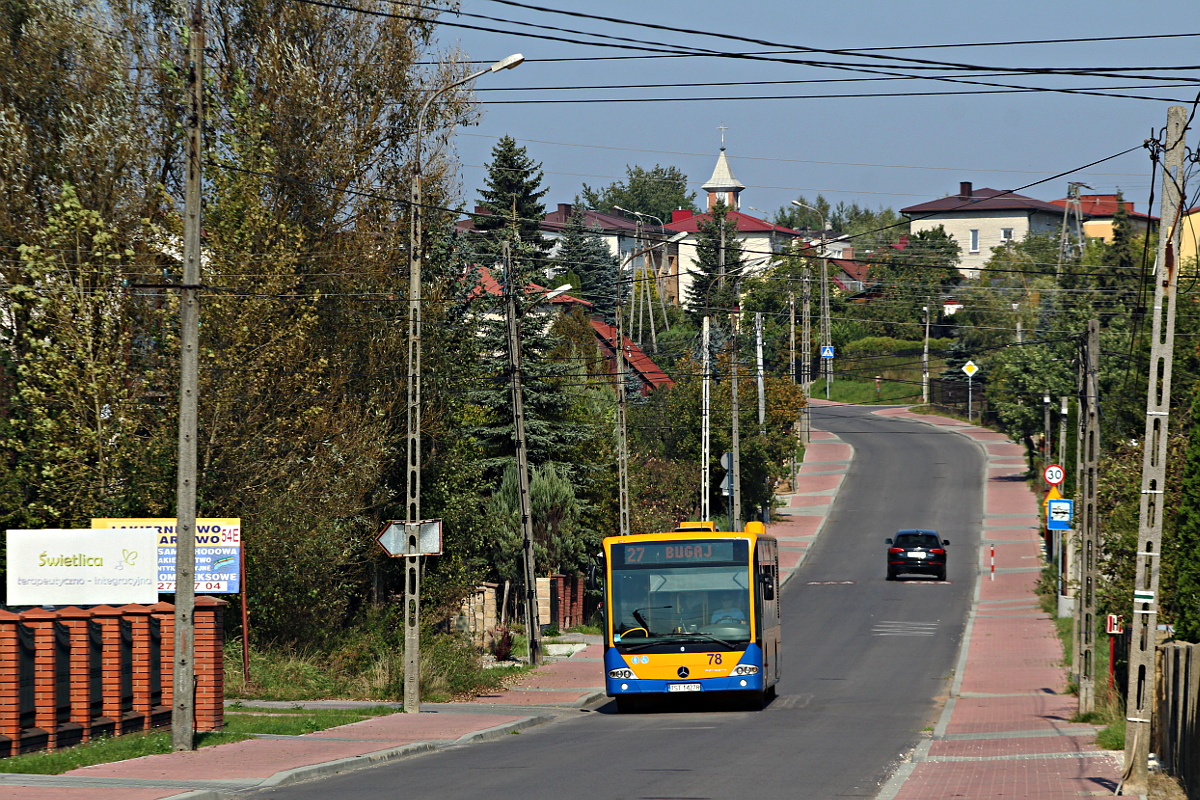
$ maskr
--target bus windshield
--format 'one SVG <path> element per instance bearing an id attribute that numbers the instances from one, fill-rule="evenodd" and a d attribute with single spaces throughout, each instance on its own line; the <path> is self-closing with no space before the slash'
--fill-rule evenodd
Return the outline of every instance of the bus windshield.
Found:
<path id="1" fill-rule="evenodd" d="M 751 639 L 750 614 L 751 603 L 747 541 L 726 539 L 613 545 L 612 553 L 611 607 L 614 643 L 622 649 L 692 639 L 701 639 L 727 644 L 744 644 Z"/>

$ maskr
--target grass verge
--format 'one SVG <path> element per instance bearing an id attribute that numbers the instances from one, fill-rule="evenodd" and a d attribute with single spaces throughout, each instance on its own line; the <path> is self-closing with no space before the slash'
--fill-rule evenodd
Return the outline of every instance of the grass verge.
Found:
<path id="1" fill-rule="evenodd" d="M 224 731 L 197 734 L 197 747 L 213 746 L 245 740 L 260 734 L 301 735 L 397 712 L 392 708 L 385 706 L 349 709 L 258 708 L 240 703 L 226 709 Z M 94 741 L 61 750 L 20 755 L 0 760 L 0 773 L 59 774 L 78 768 L 172 752 L 172 734 L 169 728 L 114 737 L 103 737 Z"/>
<path id="2" fill-rule="evenodd" d="M 1097 733 L 1096 745 L 1108 750 L 1123 750 L 1125 734 L 1124 702 L 1119 692 L 1108 684 L 1109 666 L 1108 638 L 1099 627 L 1094 636 L 1093 665 L 1095 701 L 1095 709 L 1091 712 L 1076 715 L 1071 721 L 1106 726 Z M 1039 587 L 1039 603 L 1042 610 L 1052 615 L 1064 655 L 1063 664 L 1069 668 L 1074 664 L 1074 617 L 1057 617 L 1057 597 L 1052 566 L 1047 566 L 1043 571 Z M 1068 684 L 1068 693 L 1078 694 L 1078 686 L 1073 677 Z"/>

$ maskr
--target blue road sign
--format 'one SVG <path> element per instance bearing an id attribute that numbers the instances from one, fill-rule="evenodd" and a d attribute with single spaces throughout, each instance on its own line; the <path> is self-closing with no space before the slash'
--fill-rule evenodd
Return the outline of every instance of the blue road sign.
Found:
<path id="1" fill-rule="evenodd" d="M 1059 499 L 1057 500 L 1049 500 L 1047 504 L 1047 529 L 1052 530 L 1070 530 L 1072 526 L 1073 512 L 1073 500 Z"/>
<path id="2" fill-rule="evenodd" d="M 821 346 L 821 352 L 820 357 L 823 359 L 834 359 L 834 346 Z"/>

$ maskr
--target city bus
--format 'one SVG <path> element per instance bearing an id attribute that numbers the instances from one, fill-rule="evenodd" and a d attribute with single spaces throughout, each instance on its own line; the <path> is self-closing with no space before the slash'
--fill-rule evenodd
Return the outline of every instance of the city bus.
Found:
<path id="1" fill-rule="evenodd" d="M 778 544 L 761 522 L 749 522 L 742 532 L 719 532 L 711 522 L 685 523 L 672 532 L 603 539 L 606 691 L 622 713 L 634 709 L 641 700 L 669 695 L 721 693 L 742 698 L 752 707 L 760 709 L 773 694 L 779 677 L 780 626 Z"/>

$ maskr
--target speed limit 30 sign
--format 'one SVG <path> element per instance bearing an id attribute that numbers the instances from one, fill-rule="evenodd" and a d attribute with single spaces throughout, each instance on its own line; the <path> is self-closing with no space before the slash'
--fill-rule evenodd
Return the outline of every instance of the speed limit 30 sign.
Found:
<path id="1" fill-rule="evenodd" d="M 1046 467 L 1044 473 L 1044 477 L 1047 483 L 1056 486 L 1062 484 L 1065 478 L 1065 472 L 1061 466 L 1056 464 L 1053 464 Z"/>

